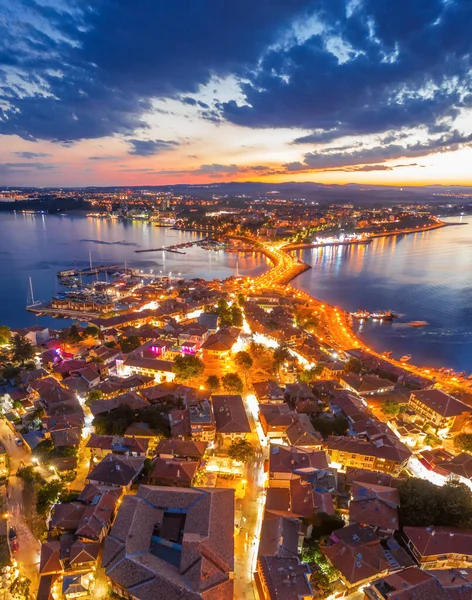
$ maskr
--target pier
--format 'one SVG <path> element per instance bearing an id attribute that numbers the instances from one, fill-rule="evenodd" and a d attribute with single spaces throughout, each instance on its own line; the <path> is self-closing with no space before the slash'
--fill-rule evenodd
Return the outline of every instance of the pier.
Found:
<path id="1" fill-rule="evenodd" d="M 99 265 L 95 267 L 91 267 L 83 269 L 71 269 L 60 271 L 59 270 L 57 274 L 58 278 L 62 278 L 76 276 L 82 276 L 93 275 L 97 274 L 101 272 L 111 273 L 116 271 L 119 269 L 119 265 L 109 265 L 111 266 L 103 265 Z"/>

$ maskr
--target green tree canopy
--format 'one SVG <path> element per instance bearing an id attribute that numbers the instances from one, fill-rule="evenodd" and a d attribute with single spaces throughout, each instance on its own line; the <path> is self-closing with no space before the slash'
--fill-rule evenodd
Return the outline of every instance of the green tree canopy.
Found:
<path id="1" fill-rule="evenodd" d="M 349 424 L 346 418 L 342 416 L 332 417 L 323 415 L 321 416 L 315 417 L 312 419 L 312 423 L 315 429 L 321 433 L 325 437 L 332 435 L 345 435 L 349 427 Z"/>
<path id="2" fill-rule="evenodd" d="M 306 525 L 311 524 L 312 526 L 312 539 L 319 539 L 322 537 L 331 535 L 332 532 L 336 530 L 344 527 L 344 520 L 340 517 L 334 514 L 329 514 L 322 512 L 318 513 L 314 513 L 310 516 L 303 519 Z"/>
<path id="3" fill-rule="evenodd" d="M 228 449 L 228 456 L 233 459 L 243 462 L 246 462 L 253 456 L 254 452 L 253 448 L 247 440 L 243 439 L 235 439 L 231 444 Z"/>
<path id="4" fill-rule="evenodd" d="M 97 389 L 91 389 L 87 394 L 86 398 L 86 402 L 87 406 L 89 406 L 94 402 L 101 399 L 103 395 L 101 391 Z"/>
<path id="5" fill-rule="evenodd" d="M 94 326 L 87 326 L 84 330 L 84 336 L 87 336 L 96 338 L 98 337 L 100 332 L 99 328 L 98 328 Z"/>
<path id="6" fill-rule="evenodd" d="M 472 453 L 472 434 L 468 433 L 460 433 L 454 437 L 454 444 L 455 448 L 468 452 Z"/>
<path id="7" fill-rule="evenodd" d="M 361 361 L 357 358 L 356 357 L 352 357 L 345 363 L 344 368 L 345 373 L 353 373 L 358 374 L 360 373 L 362 369 L 362 365 Z"/>
<path id="8" fill-rule="evenodd" d="M 239 367 L 243 371 L 249 371 L 253 365 L 253 360 L 250 354 L 246 351 L 241 351 L 235 354 L 234 361 L 235 365 Z"/>
<path id="9" fill-rule="evenodd" d="M 243 389 L 243 382 L 237 373 L 228 373 L 223 376 L 221 380 L 224 390 L 230 393 L 238 394 L 242 393 Z"/>
<path id="10" fill-rule="evenodd" d="M 13 356 L 14 360 L 22 364 L 23 365 L 34 357 L 35 353 L 34 348 L 26 337 L 15 334 L 12 338 Z"/>
<path id="11" fill-rule="evenodd" d="M 411 478 L 402 482 L 399 488 L 401 502 L 399 511 L 401 526 L 426 526 L 431 525 L 453 527 L 469 527 L 472 523 L 472 493 L 465 484 L 454 481 L 448 482 L 444 486 L 439 487 L 428 481 L 417 478 Z"/>
<path id="12" fill-rule="evenodd" d="M 53 480 L 53 481 L 44 483 L 38 491 L 36 507 L 38 514 L 45 515 L 53 504 L 58 501 L 61 494 L 65 488 L 61 480 Z"/>
<path id="13" fill-rule="evenodd" d="M 129 353 L 138 348 L 141 344 L 139 338 L 136 336 L 131 336 L 126 338 L 122 338 L 119 343 L 121 349 L 123 353 Z"/>
<path id="14" fill-rule="evenodd" d="M 212 394 L 216 392 L 220 389 L 221 383 L 219 377 L 215 375 L 209 375 L 206 380 L 205 385 L 206 389 L 208 389 Z"/>
<path id="15" fill-rule="evenodd" d="M 181 355 L 176 357 L 173 367 L 173 370 L 177 379 L 181 381 L 186 381 L 192 379 L 197 379 L 203 375 L 205 366 L 201 359 L 192 355 Z"/>
<path id="16" fill-rule="evenodd" d="M 8 327 L 4 325 L 0 325 L 0 345 L 5 345 L 9 343 L 11 338 L 11 331 Z"/>
<path id="17" fill-rule="evenodd" d="M 381 411 L 384 415 L 389 416 L 396 416 L 405 410 L 405 405 L 394 401 L 388 400 L 381 405 Z"/>

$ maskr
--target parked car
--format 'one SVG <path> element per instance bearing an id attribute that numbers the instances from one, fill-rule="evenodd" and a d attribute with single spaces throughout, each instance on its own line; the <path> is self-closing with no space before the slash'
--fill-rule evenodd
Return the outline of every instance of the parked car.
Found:
<path id="1" fill-rule="evenodd" d="M 23 441 L 19 438 L 15 438 L 15 443 L 19 446 L 23 445 Z"/>
<path id="2" fill-rule="evenodd" d="M 11 541 L 10 545 L 12 552 L 16 553 L 17 552 L 19 551 L 19 545 L 17 540 L 15 539 Z"/>
<path id="3" fill-rule="evenodd" d="M 15 527 L 13 526 L 12 525 L 9 529 L 9 539 L 11 540 L 15 540 L 17 537 L 17 532 Z"/>

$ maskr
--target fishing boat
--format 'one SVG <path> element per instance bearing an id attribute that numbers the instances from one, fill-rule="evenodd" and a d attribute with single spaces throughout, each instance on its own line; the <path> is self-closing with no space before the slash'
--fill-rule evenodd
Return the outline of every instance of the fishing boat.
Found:
<path id="1" fill-rule="evenodd" d="M 424 321 L 412 321 L 407 324 L 411 327 L 418 327 L 416 328 L 427 326 L 428 324 L 428 322 Z"/>

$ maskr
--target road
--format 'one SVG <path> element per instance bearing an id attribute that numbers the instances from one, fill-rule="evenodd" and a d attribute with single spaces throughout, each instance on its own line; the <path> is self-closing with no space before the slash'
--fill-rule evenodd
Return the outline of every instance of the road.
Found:
<path id="1" fill-rule="evenodd" d="M 15 435 L 3 419 L 0 422 L 0 438 L 5 447 L 10 459 L 10 475 L 7 490 L 7 496 L 5 509 L 8 514 L 8 526 L 14 526 L 17 530 L 19 549 L 18 553 L 13 556 L 23 566 L 22 570 L 32 582 L 31 591 L 35 591 L 39 582 L 39 564 L 41 544 L 34 536 L 23 516 L 23 481 L 15 475 L 21 463 L 31 464 L 31 453 L 23 446 L 18 446 L 15 442 Z"/>
<path id="2" fill-rule="evenodd" d="M 236 501 L 236 508 L 241 510 L 242 520 L 240 531 L 235 536 L 235 565 L 234 598 L 246 600 L 260 600 L 255 584 L 253 575 L 256 569 L 256 565 L 262 519 L 265 505 L 265 483 L 264 462 L 267 452 L 267 448 L 261 446 L 257 429 L 257 424 L 260 427 L 256 400 L 251 401 L 251 396 L 245 396 L 245 406 L 252 432 L 248 438 L 254 449 L 254 459 L 247 465 L 247 482 L 244 498 Z"/>

